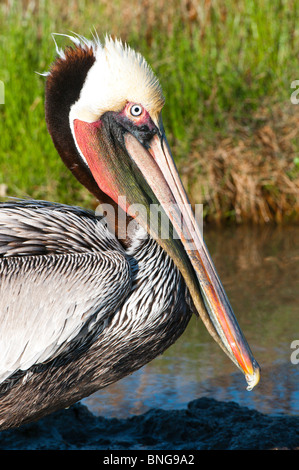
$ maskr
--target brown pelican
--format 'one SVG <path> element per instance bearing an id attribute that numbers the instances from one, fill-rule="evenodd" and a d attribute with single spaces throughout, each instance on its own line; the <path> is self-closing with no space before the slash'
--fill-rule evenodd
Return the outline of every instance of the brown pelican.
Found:
<path id="1" fill-rule="evenodd" d="M 259 380 L 259 368 L 239 327 L 207 250 L 176 169 L 164 132 L 161 116 L 164 99 L 159 82 L 143 57 L 121 42 L 107 37 L 102 45 L 97 37 L 91 41 L 76 35 L 70 37 L 72 44 L 62 51 L 56 44 L 57 56 L 47 75 L 45 112 L 48 130 L 63 161 L 81 183 L 104 205 L 116 211 L 118 221 L 125 213 L 125 234 L 121 235 L 118 223 L 113 233 L 107 219 L 76 207 L 33 200 L 4 202 L 0 207 L 0 428 L 4 429 L 37 419 L 62 407 L 66 407 L 133 372 L 163 352 L 183 333 L 193 312 L 200 316 L 211 335 L 244 374 L 250 390 Z M 167 224 L 169 230 L 168 237 L 161 234 Z M 152 208 L 157 208 L 157 217 L 152 217 Z"/>

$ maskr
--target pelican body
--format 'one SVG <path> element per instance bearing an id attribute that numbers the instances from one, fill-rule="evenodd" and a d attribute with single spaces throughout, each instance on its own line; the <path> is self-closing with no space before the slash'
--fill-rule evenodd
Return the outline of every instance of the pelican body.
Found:
<path id="1" fill-rule="evenodd" d="M 56 44 L 57 57 L 46 76 L 46 120 L 49 132 L 61 158 L 74 175 L 114 216 L 113 231 L 106 217 L 75 207 L 33 200 L 3 202 L 0 209 L 0 429 L 14 427 L 39 418 L 60 408 L 66 407 L 133 372 L 159 355 L 183 333 L 193 313 L 201 317 L 211 335 L 229 357 L 244 374 L 250 390 L 259 381 L 259 368 L 239 327 L 202 237 L 178 174 L 166 139 L 161 116 L 164 100 L 159 82 L 142 56 L 117 40 L 106 38 L 103 46 L 97 37 L 91 41 L 79 36 L 68 36 L 73 44 L 62 51 Z M 157 217 L 151 218 L 153 208 L 158 208 Z M 168 237 L 161 235 L 167 224 Z M 182 221 L 186 230 L 180 230 Z"/>

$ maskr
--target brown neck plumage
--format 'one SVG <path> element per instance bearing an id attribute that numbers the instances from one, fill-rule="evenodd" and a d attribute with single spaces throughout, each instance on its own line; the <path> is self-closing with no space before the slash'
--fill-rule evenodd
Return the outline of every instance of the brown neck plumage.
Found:
<path id="1" fill-rule="evenodd" d="M 78 99 L 89 70 L 95 62 L 94 52 L 92 47 L 83 48 L 79 46 L 67 47 L 64 52 L 65 58 L 58 57 L 52 65 L 47 77 L 46 88 L 45 112 L 47 127 L 56 148 L 63 161 L 80 183 L 86 187 L 102 204 L 111 204 L 114 208 L 116 216 L 116 236 L 118 232 L 117 222 L 118 206 L 111 198 L 101 191 L 93 177 L 91 172 L 80 156 L 76 147 L 70 127 L 69 120 L 70 108 Z M 130 240 L 121 240 L 124 245 L 128 244 Z"/>

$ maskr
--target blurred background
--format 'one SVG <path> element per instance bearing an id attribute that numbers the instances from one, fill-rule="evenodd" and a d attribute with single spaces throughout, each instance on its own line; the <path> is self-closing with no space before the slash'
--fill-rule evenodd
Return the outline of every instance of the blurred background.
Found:
<path id="1" fill-rule="evenodd" d="M 299 107 L 290 102 L 292 80 L 299 79 L 298 61 L 299 47 L 299 3 L 295 0 L 226 0 L 222 1 L 202 0 L 96 0 L 67 0 L 63 2 L 43 0 L 1 0 L 0 5 L 0 79 L 5 85 L 5 105 L 0 107 L 1 162 L 0 177 L 2 195 L 32 196 L 72 203 L 76 200 L 83 205 L 90 206 L 90 197 L 73 179 L 58 159 L 47 133 L 44 118 L 44 78 L 34 73 L 47 71 L 55 56 L 55 50 L 51 32 L 68 33 L 73 31 L 90 38 L 95 28 L 101 38 L 106 34 L 120 37 L 145 56 L 160 79 L 166 98 L 163 118 L 172 149 L 193 203 L 203 203 L 205 216 L 208 221 L 231 220 L 239 222 L 252 221 L 256 223 L 290 221 L 299 220 Z M 57 39 L 61 47 L 68 42 L 61 38 Z"/>
<path id="2" fill-rule="evenodd" d="M 213 0 L 88 0 L 22 0 L 0 0 L 0 79 L 5 85 L 5 104 L 0 106 L 0 196 L 30 197 L 94 208 L 97 202 L 77 183 L 58 157 L 46 128 L 44 116 L 44 77 L 37 74 L 47 71 L 55 56 L 55 46 L 50 34 L 75 32 L 90 38 L 95 29 L 101 38 L 106 34 L 119 37 L 143 54 L 159 78 L 166 98 L 163 118 L 167 136 L 180 173 L 192 203 L 203 203 L 206 241 L 241 326 L 263 371 L 261 383 L 253 392 L 246 392 L 244 380 L 212 341 L 202 325 L 194 319 L 181 339 L 161 357 L 128 378 L 85 401 L 94 412 L 109 416 L 142 412 L 151 407 L 179 407 L 203 394 L 237 401 L 265 412 L 299 413 L 299 366 L 290 362 L 290 343 L 299 337 L 298 300 L 299 268 L 299 106 L 291 102 L 292 82 L 299 79 L 299 3 L 295 0 Z M 59 47 L 70 44 L 66 38 L 56 37 Z"/>

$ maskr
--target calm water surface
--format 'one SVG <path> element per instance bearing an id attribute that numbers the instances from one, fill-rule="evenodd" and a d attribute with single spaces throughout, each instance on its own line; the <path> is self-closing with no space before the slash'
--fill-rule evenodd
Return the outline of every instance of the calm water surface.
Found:
<path id="1" fill-rule="evenodd" d="M 285 413 L 291 415 L 299 415 L 299 364 L 292 364 L 290 357 L 293 351 L 290 344 L 295 340 L 299 340 L 299 227 L 279 228 L 268 227 L 263 229 L 255 228 L 230 228 L 223 230 L 205 230 L 204 236 L 221 279 L 240 325 L 262 370 L 261 382 L 252 392 L 247 392 L 245 379 L 208 334 L 200 320 L 193 318 L 182 337 L 161 356 L 137 372 L 113 385 L 96 393 L 83 401 L 93 413 L 107 417 L 124 417 L 145 412 L 151 408 L 176 409 L 186 408 L 187 403 L 204 395 L 224 401 L 233 401 L 265 413 Z"/>

